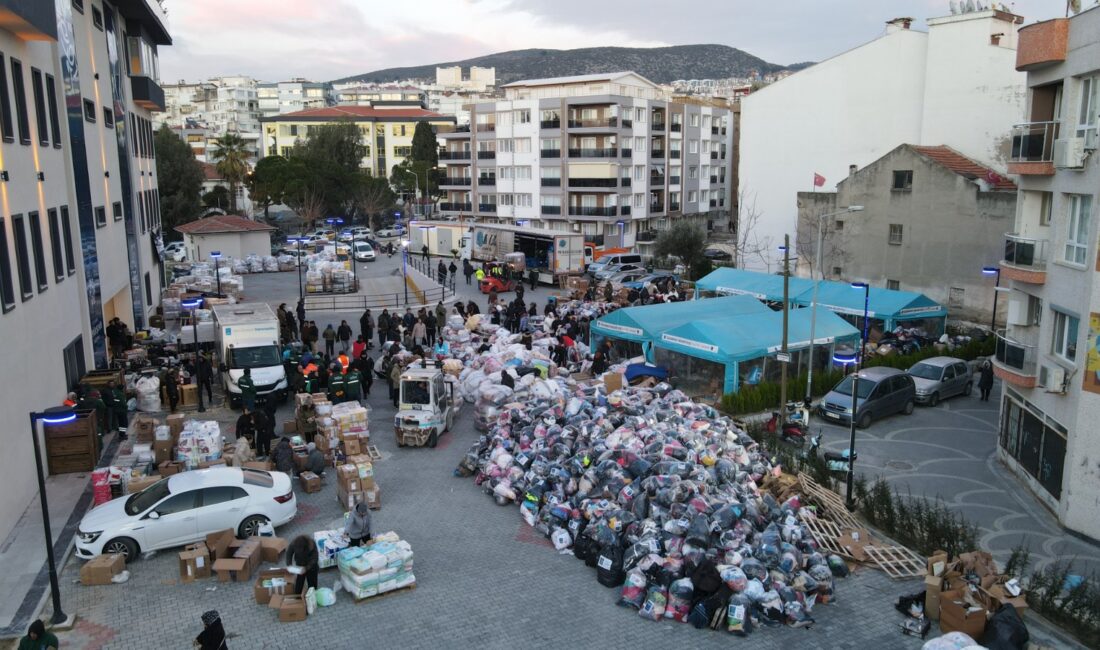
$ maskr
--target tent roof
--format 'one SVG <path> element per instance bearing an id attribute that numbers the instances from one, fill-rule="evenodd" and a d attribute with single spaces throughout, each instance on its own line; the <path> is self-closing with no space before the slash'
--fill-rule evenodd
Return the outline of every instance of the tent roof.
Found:
<path id="1" fill-rule="evenodd" d="M 739 314 L 771 312 L 769 308 L 751 296 L 730 296 L 706 300 L 696 300 L 622 308 L 609 313 L 596 320 L 591 327 L 597 332 L 629 340 L 641 341 L 656 336 L 661 332 L 684 323 L 709 318 L 728 318 Z"/>
<path id="2" fill-rule="evenodd" d="M 715 270 L 696 283 L 698 289 L 729 295 L 750 295 L 762 300 L 782 302 L 783 292 L 783 279 L 781 275 L 756 272 L 733 268 L 724 267 Z M 789 284 L 789 296 L 792 298 L 807 289 L 812 289 L 813 281 L 803 278 L 791 277 Z"/>

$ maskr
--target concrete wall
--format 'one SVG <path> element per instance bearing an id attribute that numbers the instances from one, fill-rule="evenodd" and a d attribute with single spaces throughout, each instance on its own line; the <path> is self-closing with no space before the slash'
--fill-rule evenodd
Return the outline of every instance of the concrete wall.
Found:
<path id="1" fill-rule="evenodd" d="M 232 258 L 242 259 L 251 254 L 266 256 L 271 255 L 270 232 L 262 232 L 232 233 L 220 233 L 200 235 L 184 235 L 184 241 L 188 259 L 195 260 L 209 261 L 211 251 L 220 251 L 224 259 Z"/>

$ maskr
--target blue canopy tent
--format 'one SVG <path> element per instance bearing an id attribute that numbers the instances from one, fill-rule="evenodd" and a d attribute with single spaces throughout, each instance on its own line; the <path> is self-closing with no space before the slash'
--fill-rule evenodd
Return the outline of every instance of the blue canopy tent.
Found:
<path id="1" fill-rule="evenodd" d="M 920 326 L 927 330 L 930 336 L 937 337 L 943 333 L 947 314 L 947 309 L 921 293 L 870 287 L 867 318 L 881 321 L 882 331 L 889 331 L 906 322 L 923 321 Z M 864 292 L 853 288 L 849 283 L 822 281 L 818 288 L 818 306 L 838 314 L 849 316 L 848 320 L 858 325 L 862 318 L 864 307 Z M 811 283 L 810 289 L 799 294 L 794 301 L 797 305 L 808 306 L 812 305 L 813 292 Z"/>
<path id="2" fill-rule="evenodd" d="M 697 298 L 701 292 L 723 296 L 736 295 L 750 295 L 761 301 L 783 303 L 783 279 L 782 275 L 762 273 L 733 268 L 724 267 L 715 270 L 698 281 L 695 286 Z M 791 299 L 808 289 L 812 289 L 813 281 L 808 279 L 791 277 L 789 283 L 788 294 Z"/>
<path id="3" fill-rule="evenodd" d="M 654 341 L 654 359 L 658 365 L 668 368 L 676 386 L 693 395 L 710 395 L 737 391 L 741 384 L 777 379 L 782 367 L 774 358 L 782 346 L 782 312 L 769 310 L 723 318 L 711 318 L 682 324 L 661 333 Z M 828 366 L 835 344 L 858 345 L 859 330 L 836 314 L 823 310 L 818 315 L 814 333 L 816 367 Z M 811 314 L 809 310 L 795 310 L 788 313 L 788 351 L 791 356 L 791 375 L 796 375 L 809 361 L 808 352 Z"/>

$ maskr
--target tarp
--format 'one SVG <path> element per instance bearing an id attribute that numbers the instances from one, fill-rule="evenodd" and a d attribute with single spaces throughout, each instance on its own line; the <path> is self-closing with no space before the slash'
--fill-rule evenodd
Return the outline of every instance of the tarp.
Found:
<path id="1" fill-rule="evenodd" d="M 772 311 L 755 299 L 748 296 L 730 296 L 708 300 L 695 300 L 622 308 L 602 316 L 591 324 L 591 330 L 594 335 L 605 336 L 641 343 L 651 341 L 663 331 L 681 324 L 706 318 L 725 318 L 747 313 L 759 313 Z M 595 350 L 596 336 L 592 336 L 592 345 Z"/>
<path id="2" fill-rule="evenodd" d="M 652 377 L 660 381 L 662 381 L 668 378 L 668 371 L 662 367 L 640 363 L 636 363 L 627 365 L 624 371 L 624 376 L 629 383 L 639 377 Z"/>
<path id="3" fill-rule="evenodd" d="M 761 300 L 781 303 L 783 298 L 783 279 L 782 275 L 762 273 L 733 268 L 723 267 L 710 273 L 696 283 L 696 290 L 712 292 L 721 295 L 749 295 Z M 792 299 L 802 292 L 813 287 L 813 281 L 803 278 L 791 277 L 789 283 L 788 294 Z"/>

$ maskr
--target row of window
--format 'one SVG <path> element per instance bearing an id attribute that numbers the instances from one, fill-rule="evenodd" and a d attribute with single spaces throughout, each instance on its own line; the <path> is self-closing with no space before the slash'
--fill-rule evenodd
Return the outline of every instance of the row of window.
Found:
<path id="1" fill-rule="evenodd" d="M 131 146 L 135 156 L 141 158 L 151 159 L 155 158 L 154 139 L 154 130 L 151 121 L 133 113 L 130 113 L 131 131 Z"/>
<path id="2" fill-rule="evenodd" d="M 0 135 L 5 142 L 14 142 L 17 128 L 21 145 L 30 145 L 32 140 L 23 66 L 19 60 L 10 57 L 11 82 L 14 95 L 14 108 L 8 92 L 7 68 L 4 64 L 4 55 L 0 52 Z M 39 142 L 40 146 L 50 146 L 52 129 L 52 145 L 57 148 L 61 148 L 61 137 L 56 88 L 54 77 L 31 67 L 31 92 L 34 102 L 36 123 Z"/>
<path id="3" fill-rule="evenodd" d="M 518 110 L 497 112 L 495 116 L 488 114 L 478 114 L 476 123 L 485 125 L 491 124 L 490 117 L 495 117 L 495 123 L 500 125 L 515 124 L 526 124 L 531 122 L 531 113 L 529 109 L 518 109 Z M 689 115 L 689 126 L 708 129 L 712 126 L 725 126 L 725 120 L 721 118 L 713 118 L 709 115 L 701 115 L 696 113 Z M 601 112 L 595 107 L 578 107 L 571 110 L 571 114 L 581 120 L 588 120 L 597 119 Z M 555 109 L 541 110 L 541 122 L 560 122 L 560 112 Z M 643 107 L 634 107 L 633 112 L 633 121 L 640 124 L 646 122 L 648 109 Z M 672 116 L 672 124 L 682 124 L 682 114 L 674 112 Z M 654 111 L 654 122 L 661 123 L 664 118 L 663 113 Z M 629 120 L 632 114 L 630 108 L 622 108 L 622 116 Z M 611 109 L 611 116 L 618 117 L 618 107 Z"/>
<path id="4" fill-rule="evenodd" d="M 35 294 L 44 292 L 49 288 L 48 272 L 40 212 L 31 210 L 25 217 L 21 214 L 13 215 L 10 220 L 15 257 L 14 274 L 8 239 L 8 231 L 0 216 L 0 301 L 4 313 L 11 311 L 17 304 L 15 285 L 17 277 L 20 298 L 24 302 L 31 299 Z M 74 274 L 76 269 L 69 206 L 47 209 L 47 225 L 49 232 L 52 266 L 55 283 L 60 283 L 69 275 Z"/>
<path id="5" fill-rule="evenodd" d="M 161 210 L 158 189 L 151 189 L 138 192 L 137 197 L 139 222 L 141 231 L 143 234 L 151 230 L 155 230 L 161 228 Z"/>

